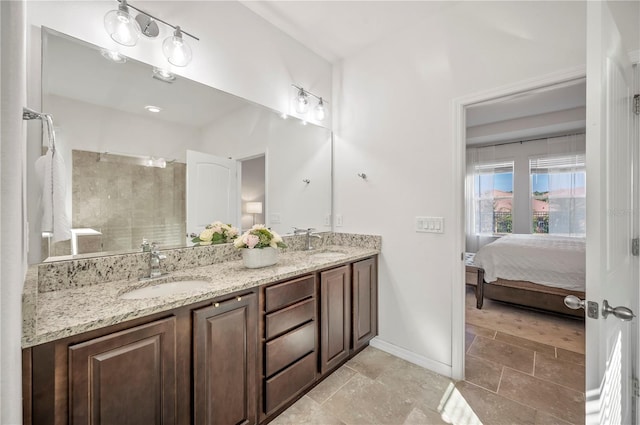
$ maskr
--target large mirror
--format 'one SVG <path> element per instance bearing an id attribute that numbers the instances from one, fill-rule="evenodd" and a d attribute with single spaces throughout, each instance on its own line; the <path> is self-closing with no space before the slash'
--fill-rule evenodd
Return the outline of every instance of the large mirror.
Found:
<path id="1" fill-rule="evenodd" d="M 199 233 L 207 223 L 220 219 L 244 230 L 254 223 L 265 223 L 283 235 L 291 233 L 294 226 L 330 230 L 331 196 L 331 134 L 328 129 L 312 125 L 183 77 L 168 75 L 148 65 L 131 59 L 115 60 L 101 48 L 47 28 L 42 28 L 42 111 L 53 115 L 57 149 L 66 162 L 67 209 L 71 218 L 72 239 L 53 243 L 36 218 L 30 230 L 43 235 L 38 247 L 29 247 L 40 251 L 39 260 L 64 259 L 71 255 L 93 256 L 139 250 L 144 238 L 165 248 L 189 245 L 190 234 Z"/>

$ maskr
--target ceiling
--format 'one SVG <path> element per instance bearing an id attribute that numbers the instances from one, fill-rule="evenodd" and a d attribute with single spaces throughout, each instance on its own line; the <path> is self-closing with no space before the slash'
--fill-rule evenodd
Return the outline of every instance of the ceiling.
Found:
<path id="1" fill-rule="evenodd" d="M 447 8 L 452 7 L 460 1 L 304 1 L 238 0 L 245 6 L 317 54 L 332 63 L 352 55 L 389 36 L 437 14 Z"/>

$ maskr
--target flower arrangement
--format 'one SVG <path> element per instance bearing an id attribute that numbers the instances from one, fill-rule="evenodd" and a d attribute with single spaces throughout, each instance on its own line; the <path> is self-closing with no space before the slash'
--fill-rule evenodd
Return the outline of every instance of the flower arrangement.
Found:
<path id="1" fill-rule="evenodd" d="M 237 238 L 234 242 L 234 246 L 239 249 L 248 248 L 248 249 L 273 247 L 271 248 L 286 248 L 286 245 L 283 241 L 282 237 L 274 231 L 267 228 L 261 224 L 257 224 Z"/>
<path id="2" fill-rule="evenodd" d="M 218 244 L 223 243 L 231 242 L 239 236 L 239 230 L 229 224 L 225 224 L 219 221 L 216 221 L 208 225 L 207 225 L 200 235 L 192 239 L 192 242 L 202 245 Z"/>

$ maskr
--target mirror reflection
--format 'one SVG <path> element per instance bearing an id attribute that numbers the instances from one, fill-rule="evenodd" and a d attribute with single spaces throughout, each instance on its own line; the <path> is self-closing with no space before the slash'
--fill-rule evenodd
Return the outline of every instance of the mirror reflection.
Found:
<path id="1" fill-rule="evenodd" d="M 42 109 L 53 116 L 56 133 L 56 147 L 67 164 L 67 203 L 73 235 L 72 240 L 54 243 L 43 233 L 40 259 L 62 259 L 69 255 L 98 255 L 139 250 L 143 240 L 159 243 L 163 248 L 189 245 L 190 235 L 198 233 L 209 223 L 220 220 L 245 230 L 255 223 L 264 223 L 282 234 L 291 233 L 293 226 L 330 230 L 331 194 L 331 135 L 328 129 L 304 123 L 248 101 L 128 58 L 124 62 L 98 47 L 43 27 L 42 78 Z M 32 231 L 39 232 L 39 223 L 33 223 Z"/>

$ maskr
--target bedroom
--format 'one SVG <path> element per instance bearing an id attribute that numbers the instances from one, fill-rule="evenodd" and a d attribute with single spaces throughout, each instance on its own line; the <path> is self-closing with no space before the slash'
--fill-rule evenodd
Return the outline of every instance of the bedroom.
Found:
<path id="1" fill-rule="evenodd" d="M 482 387 L 497 392 L 504 373 L 531 373 L 537 392 L 555 393 L 557 397 L 584 394 L 584 310 L 571 310 L 564 305 L 564 296 L 571 295 L 584 299 L 585 265 L 585 116 L 585 80 L 572 81 L 467 107 L 466 170 L 466 276 L 467 292 L 466 325 L 467 332 L 466 359 L 466 378 Z M 571 402 L 565 403 L 565 412 L 555 411 L 550 400 L 541 400 L 540 404 L 549 404 L 544 410 L 561 416 L 566 421 L 574 421 Z"/>

